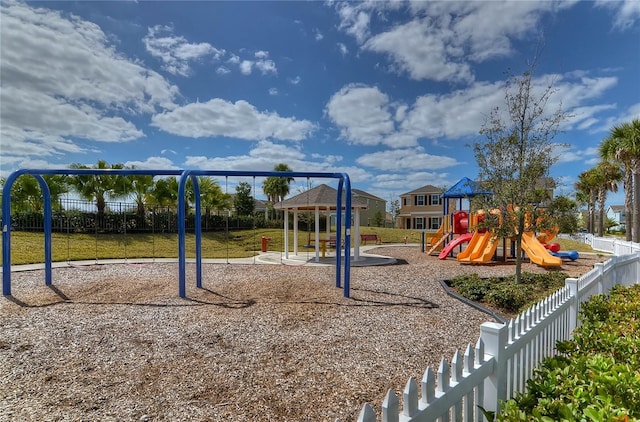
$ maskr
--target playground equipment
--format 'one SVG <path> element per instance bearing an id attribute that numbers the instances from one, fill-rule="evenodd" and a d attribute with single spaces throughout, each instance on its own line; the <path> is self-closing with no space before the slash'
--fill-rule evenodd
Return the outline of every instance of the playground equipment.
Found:
<path id="1" fill-rule="evenodd" d="M 34 175 L 40 186 L 44 200 L 44 241 L 45 285 L 52 285 L 52 212 L 50 190 L 42 175 L 122 175 L 172 175 L 179 176 L 178 198 L 178 288 L 180 297 L 186 297 L 186 232 L 185 223 L 186 205 L 185 201 L 187 180 L 191 179 L 194 191 L 195 207 L 196 287 L 202 288 L 202 265 L 200 192 L 197 176 L 217 176 L 290 177 L 288 178 L 305 177 L 338 179 L 338 186 L 336 198 L 336 209 L 342 209 L 344 191 L 345 209 L 351 209 L 352 201 L 350 177 L 345 173 L 334 173 L 243 171 L 183 170 L 98 169 L 21 169 L 9 174 L 3 187 L 2 200 L 2 260 L 3 270 L 2 295 L 11 296 L 11 189 L 16 179 L 23 174 Z M 345 246 L 344 250 L 336 253 L 336 269 L 335 273 L 336 287 L 343 287 L 344 297 L 350 297 L 350 248 Z M 351 213 L 345 212 L 345 245 L 351 245 Z M 342 245 L 342 213 L 338 212 L 336 220 L 337 232 L 337 245 Z M 344 259 L 344 286 L 342 282 L 342 265 Z"/>
<path id="2" fill-rule="evenodd" d="M 445 259 L 453 250 L 457 246 L 467 242 L 472 238 L 472 233 L 468 233 L 469 223 L 469 215 L 466 211 L 461 210 L 454 212 L 448 219 L 443 219 L 443 223 L 450 220 L 453 228 L 452 232 L 448 236 L 443 238 L 444 241 L 449 240 L 449 241 L 439 254 L 439 259 Z M 449 238 L 455 235 L 459 236 L 452 239 Z"/>
<path id="3" fill-rule="evenodd" d="M 562 259 L 556 256 L 554 256 L 538 241 L 533 232 L 524 232 L 522 235 L 522 248 L 530 259 L 530 261 L 538 265 L 546 267 L 561 266 L 562 264 Z"/>

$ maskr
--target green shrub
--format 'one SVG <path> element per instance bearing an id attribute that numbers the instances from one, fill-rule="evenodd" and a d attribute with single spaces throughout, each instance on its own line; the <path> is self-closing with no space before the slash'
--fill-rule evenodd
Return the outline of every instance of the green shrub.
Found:
<path id="1" fill-rule="evenodd" d="M 520 311 L 522 309 L 535 297 L 533 294 L 534 290 L 530 284 L 516 284 L 512 282 L 504 282 L 493 286 L 495 287 L 487 293 L 485 298 L 486 302 L 498 308 L 511 313 Z"/>
<path id="2" fill-rule="evenodd" d="M 459 294 L 473 301 L 483 301 L 485 297 L 500 280 L 496 278 L 480 278 L 476 273 L 468 276 L 460 276 L 456 277 L 450 281 L 451 286 L 455 288 Z"/>
<path id="3" fill-rule="evenodd" d="M 523 272 L 521 276 L 521 283 L 517 284 L 514 275 L 502 278 L 497 277 L 481 278 L 476 274 L 459 276 L 452 279 L 449 283 L 461 295 L 471 300 L 493 306 L 506 313 L 518 313 L 555 291 L 564 285 L 564 281 L 567 275 L 561 272 L 549 272 L 541 274 Z"/>
<path id="4" fill-rule="evenodd" d="M 572 340 L 558 343 L 557 348 L 560 355 L 543 361 L 541 367 L 534 371 L 534 376 L 527 384 L 527 391 L 506 402 L 496 420 L 503 421 L 553 421 L 557 420 L 580 421 L 617 421 L 640 420 L 640 284 L 629 288 L 617 286 L 607 295 L 594 296 L 581 310 L 582 325 L 576 329 Z"/>

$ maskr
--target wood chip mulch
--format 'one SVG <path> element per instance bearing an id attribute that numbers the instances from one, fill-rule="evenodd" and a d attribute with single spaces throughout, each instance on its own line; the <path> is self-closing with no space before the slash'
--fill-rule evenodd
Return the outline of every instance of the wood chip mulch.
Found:
<path id="1" fill-rule="evenodd" d="M 355 421 L 365 401 L 372 403 L 377 411 L 389 387 L 400 394 L 410 376 L 420 379 L 427 366 L 437 367 L 442 357 L 451 358 L 455 351 L 477 341 L 480 324 L 490 317 L 446 295 L 438 281 L 465 273 L 502 276 L 514 273 L 514 265 L 467 266 L 450 259 L 443 261 L 420 252 L 418 247 L 383 247 L 370 252 L 396 257 L 403 265 L 351 268 L 351 299 L 334 286 L 334 267 L 215 264 L 204 265 L 204 289 L 196 289 L 194 280 L 189 280 L 186 300 L 177 296 L 177 264 L 103 265 L 54 269 L 54 287 L 45 287 L 43 270 L 12 273 L 13 297 L 0 297 L 0 420 L 31 421 L 55 420 L 150 421 Z M 591 256 L 563 266 L 572 277 L 586 272 L 605 257 Z M 527 263 L 523 270 L 534 272 L 547 271 Z"/>

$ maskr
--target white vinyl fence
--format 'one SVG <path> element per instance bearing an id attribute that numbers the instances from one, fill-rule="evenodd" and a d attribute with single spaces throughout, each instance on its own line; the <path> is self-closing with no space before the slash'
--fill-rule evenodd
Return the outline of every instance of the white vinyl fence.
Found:
<path id="1" fill-rule="evenodd" d="M 581 241 L 589 245 L 595 250 L 598 251 L 611 253 L 615 255 L 625 255 L 640 252 L 640 244 L 627 241 L 612 237 L 597 237 L 591 234 L 562 235 L 562 234 L 557 237 Z"/>
<path id="2" fill-rule="evenodd" d="M 480 336 L 475 346 L 468 345 L 464 353 L 456 352 L 450 363 L 443 357 L 437 371 L 427 368 L 420 383 L 410 377 L 403 394 L 401 411 L 400 401 L 393 391 L 389 390 L 382 404 L 381 422 L 458 421 L 484 421 L 480 406 L 488 411 L 499 411 L 500 402 L 514 397 L 516 393 L 525 391 L 527 381 L 544 358 L 555 355 L 556 342 L 570 339 L 573 331 L 579 323 L 578 316 L 582 304 L 593 295 L 607 292 L 615 285 L 631 285 L 639 282 L 640 270 L 640 253 L 614 256 L 604 263 L 599 263 L 588 273 L 577 279 L 569 278 L 565 280 L 566 285 L 505 325 L 492 322 L 483 323 L 480 328 Z M 366 403 L 359 416 L 358 422 L 374 422 L 379 419 L 372 406 Z M 634 251 L 640 250 L 639 245 L 633 244 Z M 612 248 L 618 243 L 611 242 Z"/>

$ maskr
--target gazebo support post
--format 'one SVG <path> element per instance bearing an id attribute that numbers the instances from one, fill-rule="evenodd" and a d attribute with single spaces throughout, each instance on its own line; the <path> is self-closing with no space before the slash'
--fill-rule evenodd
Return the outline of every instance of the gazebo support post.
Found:
<path id="1" fill-rule="evenodd" d="M 289 215 L 288 208 L 284 208 L 284 245 L 285 259 L 289 259 L 289 248 L 288 227 Z M 294 239 L 296 233 L 295 229 L 294 227 Z M 297 243 L 297 239 L 293 241 Z"/>
<path id="2" fill-rule="evenodd" d="M 330 207 L 327 207 L 326 210 L 326 219 L 325 221 L 326 225 L 325 230 L 326 228 L 326 237 L 328 243 L 328 239 L 329 241 L 331 231 L 330 216 L 331 212 Z"/>
<path id="3" fill-rule="evenodd" d="M 315 205 L 315 243 L 315 262 L 319 262 L 320 243 L 319 239 L 320 239 L 319 215 L 319 207 Z"/>
<path id="4" fill-rule="evenodd" d="M 298 208 L 294 208 L 293 211 L 293 226 L 294 240 L 293 251 L 294 257 L 298 255 L 298 221 L 299 216 L 298 212 Z M 285 255 L 288 257 L 288 254 Z"/>
<path id="5" fill-rule="evenodd" d="M 354 228 L 354 261 L 359 261 L 360 241 L 360 208 L 355 209 Z"/>

